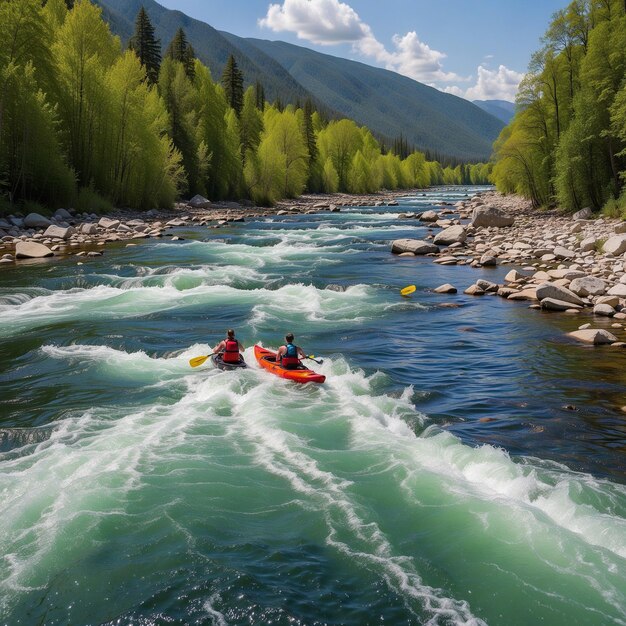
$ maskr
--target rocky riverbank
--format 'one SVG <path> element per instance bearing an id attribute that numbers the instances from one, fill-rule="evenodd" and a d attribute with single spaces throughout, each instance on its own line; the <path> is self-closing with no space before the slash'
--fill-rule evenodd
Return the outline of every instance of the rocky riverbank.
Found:
<path id="1" fill-rule="evenodd" d="M 145 212 L 118 210 L 104 216 L 59 208 L 51 218 L 35 213 L 24 215 L 17 213 L 0 219 L 0 265 L 13 265 L 27 259 L 74 256 L 79 258 L 101 256 L 106 244 L 124 241 L 129 245 L 136 245 L 136 240 L 167 237 L 177 238 L 171 231 L 176 228 L 191 227 L 221 228 L 233 222 L 242 222 L 249 218 L 256 218 L 271 215 L 285 215 L 301 213 L 317 213 L 321 211 L 337 212 L 344 206 L 360 205 L 365 206 L 398 205 L 397 198 L 408 192 L 374 194 L 365 196 L 337 194 L 304 195 L 296 200 L 279 202 L 274 208 L 258 207 L 251 204 L 232 202 L 212 202 L 198 195 L 187 203 L 179 203 L 171 210 L 153 210 Z"/>
<path id="2" fill-rule="evenodd" d="M 529 301 L 531 309 L 549 310 L 569 315 L 591 314 L 590 320 L 569 336 L 584 343 L 626 346 L 626 222 L 600 217 L 593 219 L 590 210 L 584 210 L 572 216 L 553 211 L 538 211 L 522 198 L 487 192 L 437 211 L 401 214 L 404 219 L 415 220 L 429 227 L 429 235 L 423 240 L 404 239 L 393 242 L 392 252 L 408 257 L 422 255 L 434 256 L 434 262 L 447 265 L 470 265 L 474 267 L 494 267 L 498 265 L 516 265 L 500 284 L 482 278 L 464 289 L 464 293 L 474 296 L 495 295 L 511 300 Z M 448 284 L 435 290 L 440 293 L 457 293 L 456 287 Z M 607 321 L 611 317 L 610 329 L 593 327 Z"/>

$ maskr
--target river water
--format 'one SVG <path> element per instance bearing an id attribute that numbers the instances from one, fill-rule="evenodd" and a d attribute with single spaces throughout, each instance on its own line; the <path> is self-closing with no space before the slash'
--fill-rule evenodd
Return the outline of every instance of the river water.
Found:
<path id="1" fill-rule="evenodd" d="M 340 213 L 261 218 L 220 230 L 182 229 L 183 241 L 162 240 L 108 248 L 103 258 L 22 265 L 0 273 L 0 624 L 418 624 L 587 625 L 626 624 L 626 423 L 618 408 L 626 403 L 623 353 L 574 345 L 562 337 L 581 320 L 527 311 L 527 305 L 490 297 L 440 296 L 429 290 L 447 281 L 462 290 L 481 276 L 500 281 L 508 268 L 480 269 L 435 266 L 430 259 L 396 258 L 389 253 L 390 239 L 425 236 L 427 229 L 397 218 L 400 210 L 421 210 L 474 193 L 475 188 L 447 188 L 403 199 L 400 207 L 350 208 Z M 289 329 L 306 352 L 323 356 L 327 384 L 298 386 L 257 368 L 250 348 L 257 342 L 275 348 Z M 248 370 L 230 373 L 187 366 L 190 357 L 206 354 L 232 325 L 247 348 Z M 411 299 L 400 298 L 398 290 L 411 283 L 418 287 Z M 327 290 L 328 284 L 342 285 L 346 291 Z"/>

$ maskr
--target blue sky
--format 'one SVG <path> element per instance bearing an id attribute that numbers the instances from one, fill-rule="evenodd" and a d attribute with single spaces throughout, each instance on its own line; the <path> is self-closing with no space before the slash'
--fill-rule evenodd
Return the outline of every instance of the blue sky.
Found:
<path id="1" fill-rule="evenodd" d="M 166 7 L 180 10 L 217 28 L 240 36 L 283 40 L 331 54 L 357 60 L 396 71 L 446 91 L 471 99 L 513 99 L 520 79 L 527 67 L 531 53 L 537 49 L 552 14 L 567 4 L 566 0 L 272 0 L 157 0 Z"/>

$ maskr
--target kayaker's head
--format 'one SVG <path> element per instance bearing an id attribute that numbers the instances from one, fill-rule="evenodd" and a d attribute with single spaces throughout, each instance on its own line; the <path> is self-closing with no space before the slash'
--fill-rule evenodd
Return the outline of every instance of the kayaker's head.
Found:
<path id="1" fill-rule="evenodd" d="M 294 337 L 293 333 L 288 333 L 285 337 L 286 342 L 289 343 L 293 343 L 294 339 Z"/>
<path id="2" fill-rule="evenodd" d="M 227 335 L 229 339 L 234 339 L 235 335 L 235 333 L 234 329 L 228 329 L 227 331 Z"/>

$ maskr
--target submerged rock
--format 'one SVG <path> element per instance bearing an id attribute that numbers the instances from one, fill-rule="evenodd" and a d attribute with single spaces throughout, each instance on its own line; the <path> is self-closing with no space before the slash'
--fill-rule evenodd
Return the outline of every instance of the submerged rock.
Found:
<path id="1" fill-rule="evenodd" d="M 583 330 L 579 330 L 568 333 L 568 336 L 582 342 L 595 345 L 602 345 L 611 344 L 617 342 L 617 338 L 611 333 L 602 329 L 587 329 Z"/>

